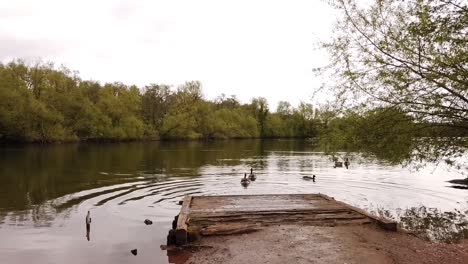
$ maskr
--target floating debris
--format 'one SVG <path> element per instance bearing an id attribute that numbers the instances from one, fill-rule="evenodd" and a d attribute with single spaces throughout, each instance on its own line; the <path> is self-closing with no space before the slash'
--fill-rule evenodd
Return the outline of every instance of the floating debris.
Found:
<path id="1" fill-rule="evenodd" d="M 137 249 L 133 249 L 132 251 L 131 249 L 131 253 L 136 256 L 137 254 Z"/>

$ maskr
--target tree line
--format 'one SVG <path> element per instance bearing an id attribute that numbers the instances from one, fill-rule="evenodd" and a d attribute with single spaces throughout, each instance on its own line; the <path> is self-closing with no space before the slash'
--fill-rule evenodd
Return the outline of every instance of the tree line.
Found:
<path id="1" fill-rule="evenodd" d="M 265 97 L 254 98 L 248 103 L 243 104 L 234 96 L 227 97 L 222 95 L 213 100 L 203 98 L 200 81 L 192 81 L 175 88 L 162 84 L 153 84 L 140 88 L 116 82 L 102 85 L 96 81 L 82 80 L 73 72 L 65 68 L 56 69 L 52 64 L 37 64 L 30 66 L 21 61 L 13 61 L 7 64 L 0 64 L 0 142 L 32 142 L 99 141 L 193 139 L 262 138 L 311 138 L 323 150 L 329 153 L 340 151 L 368 153 L 393 163 L 399 163 L 413 159 L 438 159 L 463 153 L 467 143 L 465 138 L 468 134 L 465 129 L 422 120 L 401 108 L 391 106 L 343 108 L 333 103 L 324 104 L 314 108 L 311 104 L 302 102 L 296 107 L 285 101 L 279 102 L 275 111 L 271 111 Z"/>
<path id="2" fill-rule="evenodd" d="M 287 102 L 279 102 L 277 111 L 271 111 L 265 97 L 253 98 L 249 103 L 243 104 L 234 96 L 228 97 L 222 95 L 213 100 L 206 100 L 202 95 L 201 82 L 191 81 L 175 88 L 164 84 L 151 84 L 142 88 L 132 85 L 126 85 L 120 82 L 101 84 L 95 81 L 81 79 L 75 72 L 63 67 L 57 69 L 50 63 L 38 63 L 31 65 L 20 60 L 16 60 L 5 64 L 0 64 L 0 141 L 41 142 L 54 142 L 88 140 L 176 139 L 207 139 L 293 137 L 304 138 L 313 137 L 317 134 L 318 126 L 317 112 L 309 103 L 301 103 L 296 109 Z"/>

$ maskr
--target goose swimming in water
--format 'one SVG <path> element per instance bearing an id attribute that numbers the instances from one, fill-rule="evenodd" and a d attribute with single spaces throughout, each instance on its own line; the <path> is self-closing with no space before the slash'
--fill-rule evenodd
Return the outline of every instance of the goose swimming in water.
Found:
<path id="1" fill-rule="evenodd" d="M 303 179 L 306 180 L 311 180 L 315 182 L 315 177 L 317 176 L 314 175 L 312 176 L 303 176 Z"/>
<path id="2" fill-rule="evenodd" d="M 346 168 L 347 170 L 348 168 L 350 163 L 348 158 L 345 158 L 345 160 L 344 164 Z"/>
<path id="3" fill-rule="evenodd" d="M 247 177 L 247 173 L 245 173 L 244 176 L 245 177 L 241 179 L 241 185 L 245 187 L 250 184 L 250 181 Z"/>
<path id="4" fill-rule="evenodd" d="M 251 168 L 251 171 L 249 175 L 249 179 L 252 181 L 255 181 L 256 179 L 256 175 L 253 174 L 253 168 Z"/>

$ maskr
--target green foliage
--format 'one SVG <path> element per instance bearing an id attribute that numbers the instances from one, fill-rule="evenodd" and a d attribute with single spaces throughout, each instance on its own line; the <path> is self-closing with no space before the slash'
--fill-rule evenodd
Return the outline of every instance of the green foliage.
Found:
<path id="1" fill-rule="evenodd" d="M 267 137 L 277 138 L 288 137 L 292 137 L 294 136 L 293 131 L 290 125 L 291 120 L 286 117 L 283 117 L 281 114 L 275 113 L 268 115 L 266 120 L 265 135 Z"/>
<path id="2" fill-rule="evenodd" d="M 140 138 L 144 135 L 145 127 L 141 119 L 141 96 L 137 87 L 128 87 L 119 83 L 107 84 L 102 87 L 98 83 L 87 81 L 83 82 L 67 69 L 63 68 L 56 70 L 52 64 L 36 64 L 30 67 L 20 60 L 4 65 L 0 65 L 0 139 L 11 141 L 46 142 L 65 141 L 74 141 L 80 139 L 127 139 Z"/>
<path id="3" fill-rule="evenodd" d="M 319 127 L 319 121 L 315 115 L 315 111 L 312 105 L 302 102 L 299 105 L 297 109 L 292 108 L 288 102 L 279 102 L 276 113 L 269 114 L 266 119 L 265 132 L 265 137 L 288 137 L 309 138 L 314 137 L 317 135 Z"/>
<path id="4" fill-rule="evenodd" d="M 262 97 L 258 97 L 260 98 L 253 98 L 249 107 L 250 108 L 253 115 L 257 121 L 258 126 L 260 131 L 260 136 L 264 137 L 266 134 L 266 123 L 267 117 L 269 112 L 268 103 L 266 99 Z"/>
<path id="5" fill-rule="evenodd" d="M 287 102 L 280 102 L 276 112 L 270 112 L 267 100 L 263 98 L 254 98 L 249 104 L 242 104 L 233 96 L 227 98 L 224 94 L 212 101 L 204 99 L 200 82 L 188 82 L 174 89 L 165 84 L 152 84 L 141 90 L 134 86 L 129 86 L 118 82 L 101 85 L 97 82 L 81 80 L 66 68 L 56 69 L 50 64 L 38 64 L 29 66 L 19 60 L 5 65 L 0 64 L 0 141 L 48 142 L 86 140 L 172 139 L 217 139 L 240 138 L 311 138 L 319 136 L 320 140 L 331 151 L 342 149 L 381 153 L 387 153 L 389 157 L 405 155 L 412 144 L 411 140 L 413 136 L 428 136 L 426 127 L 434 127 L 433 123 L 416 123 L 402 109 L 393 107 L 388 108 L 380 107 L 363 112 L 349 111 L 343 114 L 328 105 L 322 106 L 317 109 L 302 101 L 296 109 Z M 430 133 L 448 134 L 442 128 Z M 451 129 L 452 136 L 459 136 L 461 134 Z"/>
<path id="6" fill-rule="evenodd" d="M 466 151 L 468 130 L 468 6 L 466 1 L 458 0 L 410 0 L 406 1 L 376 0 L 366 4 L 355 0 L 337 0 L 332 3 L 339 15 L 332 40 L 322 45 L 330 54 L 330 65 L 316 70 L 319 74 L 329 73 L 332 81 L 329 92 L 335 95 L 337 104 L 342 109 L 364 109 L 368 112 L 360 113 L 354 111 L 346 113 L 339 118 L 319 117 L 322 122 L 329 146 L 344 146 L 348 148 L 352 145 L 370 152 L 387 153 L 389 160 L 414 159 L 439 160 L 458 156 Z M 419 137 L 418 144 L 412 144 L 409 134 Z M 385 151 L 373 151 L 379 149 Z"/>
<path id="7" fill-rule="evenodd" d="M 150 86 L 145 86 L 145 91 L 142 97 L 142 105 L 143 117 L 146 123 L 148 123 L 154 130 L 161 126 L 164 117 L 167 113 L 170 105 L 170 97 L 171 93 L 170 91 L 170 87 L 166 85 L 151 84 Z"/>
<path id="8" fill-rule="evenodd" d="M 349 105 L 365 103 L 373 107 L 382 106 L 396 107 L 409 114 L 418 121 L 451 127 L 468 131 L 468 17 L 468 6 L 466 1 L 424 0 L 395 1 L 391 0 L 376 0 L 370 5 L 363 7 L 356 0 L 337 0 L 334 5 L 342 15 L 336 26 L 333 41 L 324 44 L 331 57 L 330 67 L 321 70 L 330 70 L 335 84 L 332 90 L 343 105 Z"/>
<path id="9" fill-rule="evenodd" d="M 166 84 L 152 84 L 141 89 L 116 82 L 102 85 L 97 82 L 82 80 L 71 71 L 65 68 L 55 69 L 52 64 L 42 64 L 28 65 L 21 61 L 15 61 L 6 65 L 0 64 L 0 141 L 48 142 L 86 140 L 122 140 L 148 138 L 153 139 L 213 139 L 275 137 L 310 137 L 315 135 L 317 123 L 313 116 L 314 110 L 311 105 L 303 103 L 295 110 L 288 102 L 280 102 L 278 113 L 270 113 L 267 100 L 261 97 L 252 99 L 251 104 L 241 104 L 234 95 L 228 98 L 223 94 L 212 102 L 203 98 L 201 83 L 197 81 L 187 82 L 173 90 Z"/>
<path id="10" fill-rule="evenodd" d="M 209 116 L 211 130 L 210 134 L 205 135 L 209 138 L 254 138 L 259 136 L 256 120 L 251 116 L 245 114 L 242 110 L 238 109 L 233 111 L 228 109 L 221 109 L 216 111 Z"/>
<path id="11" fill-rule="evenodd" d="M 369 110 L 361 114 L 354 111 L 348 111 L 340 117 L 337 116 L 329 121 L 327 125 L 322 131 L 322 135 L 319 142 L 328 152 L 333 153 L 339 151 L 360 152 L 374 155 L 381 159 L 386 160 L 392 163 L 400 163 L 410 158 L 413 148 L 413 140 L 416 130 L 416 125 L 409 116 L 399 109 L 382 107 Z"/>

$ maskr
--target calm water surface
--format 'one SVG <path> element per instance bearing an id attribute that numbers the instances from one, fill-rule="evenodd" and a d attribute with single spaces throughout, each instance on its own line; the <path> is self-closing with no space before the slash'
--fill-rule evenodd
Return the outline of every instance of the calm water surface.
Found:
<path id="1" fill-rule="evenodd" d="M 167 263 L 166 252 L 159 249 L 164 243 L 173 218 L 181 207 L 176 204 L 185 194 L 257 194 L 280 193 L 313 193 L 320 192 L 365 209 L 404 221 L 409 216 L 448 212 L 450 216 L 462 221 L 468 212 L 468 190 L 456 188 L 446 181 L 461 177 L 461 170 L 441 164 L 428 164 L 417 170 L 411 166 L 391 165 L 383 161 L 350 152 L 351 168 L 334 168 L 330 158 L 319 149 L 314 148 L 310 142 L 287 140 L 264 141 L 254 140 L 207 142 L 160 142 L 97 144 L 76 144 L 41 146 L 0 146 L 0 263 Z M 246 189 L 240 185 L 240 179 L 251 167 L 257 172 L 258 178 Z M 89 241 L 86 236 L 85 214 L 91 210 L 92 223 Z M 316 182 L 302 180 L 302 176 L 316 174 Z M 146 226 L 142 221 L 147 218 L 153 220 L 153 225 Z M 138 255 L 134 256 L 129 253 L 132 248 L 138 248 Z M 342 159 L 346 153 L 340 153 Z"/>

